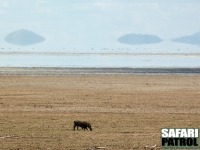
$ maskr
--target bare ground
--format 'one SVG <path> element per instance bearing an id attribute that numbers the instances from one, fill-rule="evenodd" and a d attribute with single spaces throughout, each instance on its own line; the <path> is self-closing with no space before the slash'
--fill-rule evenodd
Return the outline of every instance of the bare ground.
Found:
<path id="1" fill-rule="evenodd" d="M 0 76 L 0 149 L 18 149 L 27 150 L 46 149 L 53 150 L 57 149 L 76 150 L 86 149 L 95 146 L 102 146 L 109 150 L 115 150 L 124 149 L 122 150 L 135 149 L 142 150 L 145 145 L 160 145 L 160 128 L 172 128 L 200 128 L 200 75 L 187 76 L 181 75 L 136 75 L 120 76 L 116 75 L 112 76 L 97 76 L 92 76 Z M 92 131 L 73 131 L 73 120 L 84 120 L 90 122 L 94 130 Z"/>

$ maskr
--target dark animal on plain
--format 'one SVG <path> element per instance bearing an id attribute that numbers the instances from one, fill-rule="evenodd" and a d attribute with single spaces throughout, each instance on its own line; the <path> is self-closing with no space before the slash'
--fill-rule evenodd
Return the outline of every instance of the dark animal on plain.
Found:
<path id="1" fill-rule="evenodd" d="M 86 130 L 90 129 L 92 132 L 92 128 L 90 123 L 85 121 L 74 121 L 74 132 L 75 130 L 76 126 L 78 131 L 78 127 L 80 127 L 85 130 Z"/>

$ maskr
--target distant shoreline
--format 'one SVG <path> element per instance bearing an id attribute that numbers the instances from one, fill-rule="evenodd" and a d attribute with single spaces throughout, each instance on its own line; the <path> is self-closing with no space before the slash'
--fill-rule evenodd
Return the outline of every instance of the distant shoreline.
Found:
<path id="1" fill-rule="evenodd" d="M 192 75 L 196 75 L 194 74 L 200 75 L 200 68 L 78 68 L 60 67 L 0 67 L 0 76 L 59 76 L 78 75 L 125 75 L 144 74 L 167 75 L 173 74 Z"/>

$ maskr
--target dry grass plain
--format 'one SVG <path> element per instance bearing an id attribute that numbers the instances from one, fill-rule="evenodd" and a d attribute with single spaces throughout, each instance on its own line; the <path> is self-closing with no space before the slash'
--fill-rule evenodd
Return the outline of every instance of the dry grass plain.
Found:
<path id="1" fill-rule="evenodd" d="M 80 150 L 89 148 L 95 146 L 102 146 L 109 150 L 126 150 L 133 149 L 142 150 L 145 145 L 160 145 L 160 129 L 168 127 L 171 128 L 183 128 L 187 127 L 192 128 L 200 128 L 200 75 L 189 76 L 179 75 L 150 75 L 108 76 L 101 76 L 0 76 L 0 149 L 11 150 L 9 149 L 32 150 L 40 149 L 57 150 Z M 73 131 L 73 120 L 85 120 L 91 122 L 94 131 Z"/>

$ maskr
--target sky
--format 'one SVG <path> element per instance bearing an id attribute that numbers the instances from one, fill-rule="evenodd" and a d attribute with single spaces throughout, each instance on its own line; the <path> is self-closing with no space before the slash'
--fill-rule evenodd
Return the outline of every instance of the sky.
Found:
<path id="1" fill-rule="evenodd" d="M 135 49 L 139 47 L 134 45 L 129 45 L 118 42 L 118 38 L 126 34 L 134 33 L 141 34 L 151 34 L 159 36 L 164 42 L 157 45 L 140 46 L 144 49 L 149 47 L 152 49 L 162 49 L 167 47 L 176 49 L 179 47 L 187 49 L 191 49 L 200 50 L 199 46 L 195 46 L 186 44 L 175 44 L 170 41 L 171 39 L 196 33 L 200 31 L 200 0 L 0 0 L 0 46 L 6 48 L 10 47 L 14 49 L 20 48 L 28 50 L 33 48 L 51 51 L 59 50 L 64 48 L 69 49 L 87 50 L 92 49 L 100 49 L 107 48 L 111 49 L 126 48 Z M 24 29 L 32 31 L 46 38 L 44 42 L 28 46 L 20 46 L 7 43 L 5 40 L 6 35 L 12 32 L 20 29 Z"/>

